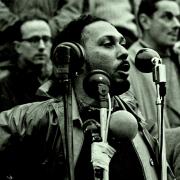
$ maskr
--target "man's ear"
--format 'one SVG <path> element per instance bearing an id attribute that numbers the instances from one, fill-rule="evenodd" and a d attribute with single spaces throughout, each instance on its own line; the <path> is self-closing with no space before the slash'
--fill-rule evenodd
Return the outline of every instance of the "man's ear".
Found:
<path id="1" fill-rule="evenodd" d="M 141 25 L 143 29 L 144 30 L 148 30 L 149 29 L 151 25 L 151 21 L 150 17 L 149 17 L 145 14 L 140 14 L 139 17 L 139 22 Z"/>
<path id="2" fill-rule="evenodd" d="M 21 52 L 21 43 L 18 41 L 14 41 L 14 47 L 16 51 L 16 52 L 20 54 Z"/>

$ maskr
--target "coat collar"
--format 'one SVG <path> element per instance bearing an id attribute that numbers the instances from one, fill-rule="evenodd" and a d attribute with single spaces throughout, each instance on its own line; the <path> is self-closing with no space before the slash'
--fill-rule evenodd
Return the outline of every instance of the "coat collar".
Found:
<path id="1" fill-rule="evenodd" d="M 58 82 L 56 82 L 52 80 L 48 80 L 48 81 L 38 88 L 37 93 L 35 93 L 39 96 L 42 96 L 48 98 L 58 98 L 60 97 L 58 91 L 58 87 L 60 90 L 60 86 L 59 88 L 57 83 Z M 77 102 L 75 96 L 74 90 L 72 88 L 72 110 L 73 108 L 72 115 L 72 119 L 75 120 L 79 120 L 82 126 L 82 122 L 80 116 L 78 107 Z"/>

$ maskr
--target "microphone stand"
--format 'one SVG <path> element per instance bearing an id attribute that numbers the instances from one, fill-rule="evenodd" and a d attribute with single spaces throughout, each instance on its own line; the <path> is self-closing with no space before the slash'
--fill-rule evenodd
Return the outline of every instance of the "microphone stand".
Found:
<path id="1" fill-rule="evenodd" d="M 109 75 L 105 72 L 101 70 L 94 70 L 85 78 L 84 83 L 84 88 L 87 94 L 92 97 L 98 100 L 99 101 L 100 113 L 100 134 L 101 142 L 107 143 L 107 139 L 109 123 L 111 107 L 111 102 L 109 92 L 109 88 L 110 84 Z M 109 167 L 106 167 L 106 170 L 100 167 L 96 166 L 94 166 L 94 179 L 97 180 L 109 180 Z M 94 152 L 93 143 L 92 146 L 92 152 L 90 153 L 94 153 L 93 150 Z M 89 91 L 89 87 L 91 87 L 91 88 Z M 109 113 L 108 111 L 109 108 Z"/>
<path id="2" fill-rule="evenodd" d="M 101 129 L 100 127 L 101 132 L 102 142 L 107 143 L 107 133 L 109 124 L 107 120 L 108 115 L 107 117 L 108 111 L 107 113 L 108 105 L 108 97 L 109 87 L 105 84 L 100 84 L 98 85 L 98 89 L 100 104 L 100 119 Z M 109 167 L 108 170 L 105 171 L 104 169 L 103 173 L 103 180 L 109 180 Z"/>
<path id="3" fill-rule="evenodd" d="M 64 133 L 65 147 L 65 151 L 67 167 L 67 177 L 64 179 L 69 180 L 74 180 L 74 165 L 73 146 L 73 131 L 72 112 L 72 85 L 70 71 L 70 47 L 62 45 L 63 46 L 60 46 L 55 55 L 57 56 L 57 58 L 55 58 L 59 61 L 58 68 L 58 72 L 60 84 L 62 88 L 63 95 L 64 111 Z M 58 58 L 58 53 L 59 53 L 59 57 Z"/>
<path id="4" fill-rule="evenodd" d="M 167 180 L 167 169 L 166 152 L 166 148 L 165 133 L 165 129 L 163 116 L 164 106 L 164 98 L 166 93 L 166 89 L 165 85 L 166 81 L 166 71 L 165 66 L 166 65 L 162 64 L 162 60 L 159 58 L 154 57 L 153 59 L 152 57 L 152 63 L 154 64 L 153 73 L 153 81 L 155 82 L 156 88 L 157 97 L 156 95 L 157 114 L 158 130 L 159 152 L 160 158 L 161 159 L 159 159 L 161 171 L 160 178 L 162 180 Z"/>

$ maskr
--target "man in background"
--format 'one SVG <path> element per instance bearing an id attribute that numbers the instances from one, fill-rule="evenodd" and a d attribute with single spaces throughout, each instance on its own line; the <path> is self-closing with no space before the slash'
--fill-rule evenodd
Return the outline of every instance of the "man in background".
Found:
<path id="1" fill-rule="evenodd" d="M 176 55 L 173 51 L 173 46 L 177 41 L 179 30 L 180 25 L 179 20 L 180 12 L 179 7 L 176 1 L 172 0 L 142 0 L 139 6 L 139 9 L 137 15 L 137 21 L 139 26 L 141 30 L 141 35 L 138 41 L 133 44 L 129 49 L 129 57 L 131 65 L 130 79 L 131 83 L 131 91 L 134 95 L 138 102 L 140 110 L 147 121 L 148 129 L 152 128 L 157 120 L 156 93 L 156 89 L 155 84 L 153 81 L 152 73 L 143 73 L 138 70 L 135 65 L 135 56 L 138 51 L 143 48 L 149 48 L 153 49 L 158 52 L 162 59 L 162 63 L 166 65 L 167 91 L 165 99 L 164 115 L 164 119 L 166 127 L 175 127 L 180 126 L 180 115 L 179 111 L 180 107 L 180 71 L 180 67 L 179 62 Z M 142 63 L 142 67 L 144 66 Z"/>
<path id="2" fill-rule="evenodd" d="M 0 80 L 0 111 L 8 109 L 16 105 L 22 104 L 30 102 L 36 101 L 36 91 L 40 85 L 48 79 L 52 72 L 52 65 L 50 60 L 50 56 L 52 44 L 51 39 L 52 35 L 51 34 L 51 30 L 46 17 L 41 11 L 33 10 L 28 12 L 15 24 L 12 32 L 14 37 L 14 57 L 11 61 L 13 65 L 9 74 Z"/>

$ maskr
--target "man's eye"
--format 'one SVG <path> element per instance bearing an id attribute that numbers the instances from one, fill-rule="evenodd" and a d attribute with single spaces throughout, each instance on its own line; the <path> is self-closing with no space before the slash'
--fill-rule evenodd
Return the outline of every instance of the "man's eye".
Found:
<path id="1" fill-rule="evenodd" d="M 172 13 L 168 12 L 166 13 L 162 16 L 163 18 L 168 20 L 172 20 L 174 16 Z"/>
<path id="2" fill-rule="evenodd" d="M 126 40 L 124 40 L 119 43 L 119 44 L 123 46 L 127 45 L 126 44 Z"/>
<path id="3" fill-rule="evenodd" d="M 106 47 L 112 47 L 114 44 L 115 43 L 109 42 L 105 42 L 103 45 Z"/>
<path id="4" fill-rule="evenodd" d="M 32 37 L 27 40 L 32 43 L 36 43 L 40 41 L 40 38 L 38 37 Z"/>

